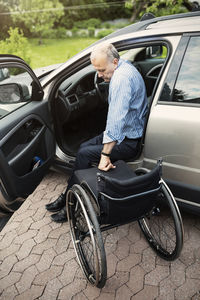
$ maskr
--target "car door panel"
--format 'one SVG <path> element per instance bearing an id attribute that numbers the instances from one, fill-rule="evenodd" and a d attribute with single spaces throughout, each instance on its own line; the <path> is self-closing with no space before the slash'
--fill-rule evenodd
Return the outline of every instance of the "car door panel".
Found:
<path id="1" fill-rule="evenodd" d="M 54 136 L 51 127 L 51 120 L 48 107 L 48 101 L 44 99 L 39 101 L 37 97 L 39 93 L 33 91 L 31 97 L 28 102 L 21 103 L 16 109 L 9 110 L 9 105 L 6 106 L 7 112 L 0 120 L 0 191 L 7 203 L 11 202 L 18 197 L 26 198 L 37 186 L 47 171 L 52 162 L 55 152 L 55 145 Z M 36 85 L 40 86 L 40 84 L 35 77 L 33 79 L 32 71 L 30 71 L 30 75 L 34 83 L 32 86 Z M 17 78 L 19 84 L 24 84 L 24 79 L 21 74 Z M 24 63 L 18 60 L 17 61 L 17 66 Z M 14 80 L 15 76 L 10 76 L 9 80 Z M 38 91 L 42 94 L 42 88 Z M 1 102 L 1 108 L 5 104 Z M 1 99 L 4 100 L 2 97 L 3 93 L 1 95 Z M 25 70 L 28 70 L 27 65 Z"/>
<path id="2" fill-rule="evenodd" d="M 199 185 L 200 179 L 200 138 L 199 134 L 200 130 L 200 100 L 199 96 L 200 90 L 199 85 L 200 63 L 199 54 L 200 36 L 190 37 L 182 37 L 171 65 L 169 69 L 158 101 L 155 100 L 152 106 L 148 122 L 145 140 L 145 163 L 154 164 L 156 159 L 163 157 L 164 170 L 163 175 L 170 185 L 172 191 L 176 197 L 180 201 L 187 199 L 188 200 L 199 205 L 200 203 L 199 197 L 200 189 Z"/>
<path id="3" fill-rule="evenodd" d="M 29 104 L 26 105 L 27 113 L 21 111 L 24 109 L 20 108 L 16 113 L 20 116 L 17 118 L 17 122 L 11 122 L 11 125 L 5 127 L 1 126 L 7 134 L 1 134 L 0 145 L 0 161 L 1 167 L 0 172 L 0 176 L 4 185 L 4 190 L 9 191 L 8 194 L 11 198 L 20 197 L 25 197 L 33 191 L 42 178 L 49 167 L 55 152 L 55 145 L 52 132 L 48 123 L 49 121 L 49 116 L 46 111 L 47 107 L 47 103 L 43 104 L 36 102 L 32 105 L 32 109 L 29 110 Z M 42 164 L 36 169 L 32 170 L 34 162 L 34 157 L 40 157 Z M 47 123 L 44 118 L 45 114 L 47 118 Z M 7 122 L 9 118 L 7 115 Z"/>

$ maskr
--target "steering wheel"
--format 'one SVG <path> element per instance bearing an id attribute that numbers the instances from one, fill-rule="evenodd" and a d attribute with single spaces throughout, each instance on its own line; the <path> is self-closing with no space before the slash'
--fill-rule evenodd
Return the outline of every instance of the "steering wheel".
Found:
<path id="1" fill-rule="evenodd" d="M 94 84 L 96 91 L 96 92 L 100 99 L 103 103 L 107 103 L 108 94 L 108 90 L 109 82 L 108 83 L 106 82 L 102 79 L 98 77 L 98 72 L 96 72 L 94 78 Z"/>

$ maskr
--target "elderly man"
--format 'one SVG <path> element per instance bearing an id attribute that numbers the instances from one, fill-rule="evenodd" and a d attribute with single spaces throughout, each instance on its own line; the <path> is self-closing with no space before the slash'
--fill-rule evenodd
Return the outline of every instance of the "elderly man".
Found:
<path id="1" fill-rule="evenodd" d="M 100 170 L 106 171 L 115 167 L 112 163 L 120 159 L 125 160 L 133 158 L 137 152 L 137 147 L 143 133 L 147 109 L 147 100 L 144 82 L 140 74 L 134 66 L 128 62 L 120 58 L 119 54 L 116 49 L 112 44 L 104 43 L 95 47 L 91 54 L 91 62 L 97 72 L 99 77 L 103 78 L 105 82 L 110 82 L 109 89 L 108 104 L 109 104 L 105 131 L 98 136 L 93 138 L 88 141 L 81 144 L 78 152 L 76 158 L 74 170 L 90 168 L 93 163 L 97 163 Z M 58 212 L 50 217 L 56 222 L 63 222 L 67 221 L 65 205 L 67 191 L 74 183 L 73 173 L 69 180 L 65 193 L 61 194 L 58 199 L 51 203 L 46 205 L 46 209 L 52 212 Z"/>

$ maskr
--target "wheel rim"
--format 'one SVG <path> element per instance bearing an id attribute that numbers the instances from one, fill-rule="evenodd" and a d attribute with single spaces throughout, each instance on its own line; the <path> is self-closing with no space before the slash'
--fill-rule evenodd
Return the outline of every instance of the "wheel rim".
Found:
<path id="1" fill-rule="evenodd" d="M 181 251 L 183 242 L 183 231 L 182 220 L 178 208 L 172 195 L 170 195 L 171 199 L 170 201 L 168 197 L 170 192 L 164 186 L 165 196 L 168 194 L 167 198 L 165 197 L 165 204 L 168 204 L 164 207 L 159 201 L 154 207 L 148 215 L 140 220 L 139 219 L 139 224 L 147 240 L 152 248 L 156 251 L 158 255 L 167 260 L 172 260 L 176 259 L 179 255 Z"/>
<path id="2" fill-rule="evenodd" d="M 70 229 L 73 243 L 77 258 L 81 267 L 81 268 L 85 275 L 88 281 L 93 285 L 97 285 L 100 279 L 100 270 L 99 259 L 100 261 L 96 239 L 94 232 L 94 228 L 88 216 L 88 214 L 84 206 L 80 196 L 77 192 L 73 191 L 69 197 L 69 203 L 67 211 L 68 211 L 68 216 L 70 224 Z M 75 218 L 72 216 L 76 213 Z"/>

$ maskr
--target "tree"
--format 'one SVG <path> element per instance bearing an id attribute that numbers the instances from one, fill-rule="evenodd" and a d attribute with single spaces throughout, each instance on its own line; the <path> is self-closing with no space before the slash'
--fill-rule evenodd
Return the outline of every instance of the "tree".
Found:
<path id="1" fill-rule="evenodd" d="M 187 0 L 148 0 L 144 1 L 138 0 L 127 0 L 126 3 L 126 7 L 133 10 L 131 18 L 131 22 L 135 22 L 137 18 L 142 16 L 145 13 L 150 12 L 158 16 L 173 14 L 189 11 L 192 11 L 194 7 L 195 9 L 195 3 L 194 5 L 193 1 Z"/>
<path id="2" fill-rule="evenodd" d="M 36 36 L 40 36 L 40 41 L 43 36 L 47 35 L 48 31 L 52 29 L 54 25 L 54 23 L 60 19 L 64 13 L 64 9 L 62 3 L 59 2 L 59 0 L 32 0 L 30 1 L 18 0 L 18 5 L 12 6 L 10 9 L 12 13 L 12 18 L 14 22 L 23 22 L 28 29 L 32 33 Z M 29 6 L 26 5 L 29 4 Z"/>
<path id="3" fill-rule="evenodd" d="M 7 6 L 4 1 L 0 0 L 0 29 L 1 27 L 0 35 L 0 39 L 3 39 L 7 37 L 8 35 L 8 31 L 10 26 L 12 26 L 12 22 L 11 18 L 9 14 L 9 10 Z"/>
<path id="4" fill-rule="evenodd" d="M 3 54 L 13 54 L 18 56 L 22 58 L 29 64 L 30 64 L 29 48 L 29 44 L 28 41 L 25 36 L 24 38 L 23 32 L 18 29 L 20 28 L 10 28 L 8 31 L 9 37 L 4 40 L 5 41 L 0 41 L 0 53 Z"/>

